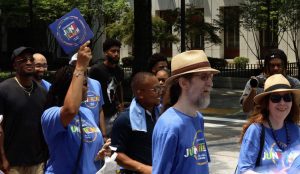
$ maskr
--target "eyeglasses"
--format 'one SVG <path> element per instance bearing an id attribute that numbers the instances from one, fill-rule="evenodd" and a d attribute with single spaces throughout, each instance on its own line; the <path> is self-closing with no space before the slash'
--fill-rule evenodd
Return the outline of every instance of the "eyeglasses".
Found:
<path id="1" fill-rule="evenodd" d="M 161 93 L 164 89 L 164 87 L 162 86 L 155 86 L 154 88 L 146 89 L 143 90 L 149 90 L 156 93 Z"/>
<path id="2" fill-rule="evenodd" d="M 16 62 L 19 63 L 24 63 L 28 61 L 29 59 L 30 62 L 34 62 L 34 58 L 31 56 L 27 56 L 29 57 L 23 57 L 20 59 L 16 59 Z"/>
<path id="3" fill-rule="evenodd" d="M 270 100 L 274 103 L 279 103 L 281 100 L 282 99 L 286 102 L 291 102 L 293 97 L 291 93 L 288 93 L 283 95 L 275 94 L 271 94 L 270 96 Z"/>
<path id="4" fill-rule="evenodd" d="M 35 64 L 35 67 L 38 68 L 47 68 L 49 66 L 46 64 Z"/>
<path id="5" fill-rule="evenodd" d="M 192 76 L 197 76 L 198 77 L 203 81 L 207 81 L 209 79 L 213 79 L 213 75 L 211 72 L 210 74 L 206 73 L 202 73 L 200 74 L 195 74 Z"/>

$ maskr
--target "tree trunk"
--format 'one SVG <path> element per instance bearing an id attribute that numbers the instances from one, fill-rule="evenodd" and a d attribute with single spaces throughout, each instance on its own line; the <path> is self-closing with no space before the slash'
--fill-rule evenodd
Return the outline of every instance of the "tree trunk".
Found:
<path id="1" fill-rule="evenodd" d="M 134 0 L 134 44 L 133 53 L 134 57 L 133 64 L 133 75 L 141 71 L 146 71 L 147 67 L 148 59 L 152 54 L 152 31 L 151 10 L 151 0 Z"/>

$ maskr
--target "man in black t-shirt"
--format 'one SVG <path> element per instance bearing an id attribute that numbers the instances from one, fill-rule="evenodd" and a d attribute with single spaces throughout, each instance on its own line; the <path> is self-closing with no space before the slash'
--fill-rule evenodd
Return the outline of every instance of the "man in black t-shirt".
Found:
<path id="1" fill-rule="evenodd" d="M 41 125 L 41 115 L 42 115 L 46 98 L 46 90 L 35 82 L 32 78 L 34 71 L 34 67 L 33 48 L 21 47 L 14 50 L 12 57 L 13 66 L 16 71 L 16 76 L 8 79 L 0 83 L 0 115 L 3 115 L 3 121 L 0 128 L 3 133 L 0 139 L 1 163 L 1 170 L 7 173 L 21 173 L 28 174 L 26 173 L 42 174 L 44 163 L 48 158 L 48 153 L 47 146 L 44 140 Z"/>
<path id="2" fill-rule="evenodd" d="M 158 106 L 160 102 L 160 96 L 162 89 L 156 76 L 149 72 L 138 72 L 132 80 L 131 85 L 132 90 L 135 97 L 132 101 L 129 108 L 122 112 L 115 121 L 113 125 L 111 137 L 111 146 L 116 147 L 118 155 L 116 159 L 117 163 L 124 168 L 119 172 L 122 174 L 131 174 L 140 173 L 151 174 L 152 167 L 152 134 L 156 120 L 158 117 L 160 112 Z"/>
<path id="3" fill-rule="evenodd" d="M 122 69 L 118 65 L 120 57 L 120 50 L 121 44 L 118 40 L 112 39 L 107 39 L 103 44 L 103 50 L 105 55 L 105 59 L 103 63 L 99 63 L 92 66 L 90 70 L 89 76 L 94 79 L 99 81 L 102 86 L 103 91 L 104 102 L 103 109 L 101 114 L 104 114 L 106 125 L 106 131 L 108 136 L 110 135 L 112 124 L 117 115 L 118 112 L 123 110 L 123 93 L 122 82 L 124 79 L 124 73 Z"/>

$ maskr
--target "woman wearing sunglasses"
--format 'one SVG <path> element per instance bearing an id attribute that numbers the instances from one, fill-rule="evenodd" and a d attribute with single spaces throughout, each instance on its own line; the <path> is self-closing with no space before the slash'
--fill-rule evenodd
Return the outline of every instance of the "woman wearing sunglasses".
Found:
<path id="1" fill-rule="evenodd" d="M 243 127 L 241 139 L 241 146 L 239 159 L 238 163 L 237 172 L 242 174 L 266 172 L 273 172 L 288 171 L 292 163 L 297 156 L 290 155 L 293 153 L 292 148 L 300 144 L 300 130 L 298 125 L 299 121 L 299 109 L 300 89 L 292 89 L 290 84 L 284 76 L 280 74 L 276 74 L 271 76 L 265 81 L 264 92 L 255 96 L 254 101 L 256 105 L 251 117 L 249 117 L 248 121 Z"/>

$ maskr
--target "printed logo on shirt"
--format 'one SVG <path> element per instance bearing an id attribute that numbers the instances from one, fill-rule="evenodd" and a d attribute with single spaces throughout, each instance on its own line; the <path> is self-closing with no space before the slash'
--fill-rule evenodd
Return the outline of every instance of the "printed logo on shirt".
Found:
<path id="1" fill-rule="evenodd" d="M 100 100 L 100 96 L 99 96 L 93 91 L 89 91 L 91 90 L 87 91 L 87 98 L 84 102 L 85 106 L 88 108 L 93 109 L 91 108 L 95 108 L 97 107 Z"/>
<path id="2" fill-rule="evenodd" d="M 83 142 L 85 142 L 90 143 L 95 141 L 100 131 L 98 127 L 97 126 L 93 126 L 92 124 L 88 122 L 83 118 L 82 119 L 82 127 L 84 135 L 83 138 Z M 76 134 L 77 137 L 81 138 L 80 127 L 80 125 L 79 118 L 75 118 L 70 124 L 71 133 Z"/>
<path id="3" fill-rule="evenodd" d="M 205 141 L 204 137 L 203 132 L 202 130 L 198 130 L 195 135 L 194 138 L 192 145 L 192 147 L 186 148 L 186 151 L 184 155 L 185 158 L 193 158 L 196 160 L 196 164 L 199 165 L 204 165 L 208 163 L 207 154 L 207 150 L 205 145 Z"/>
<path id="4" fill-rule="evenodd" d="M 275 167 L 271 169 L 274 171 L 283 169 L 290 168 L 293 163 L 294 163 L 295 159 L 299 156 L 300 152 L 300 151 L 296 150 L 292 148 L 284 152 L 283 152 L 277 147 L 276 143 L 273 143 L 270 148 L 269 151 L 265 152 L 264 153 L 262 160 L 264 161 L 262 162 L 267 164 L 268 162 L 269 161 L 275 165 Z M 270 171 L 270 167 L 268 165 L 266 169 L 266 170 Z"/>

